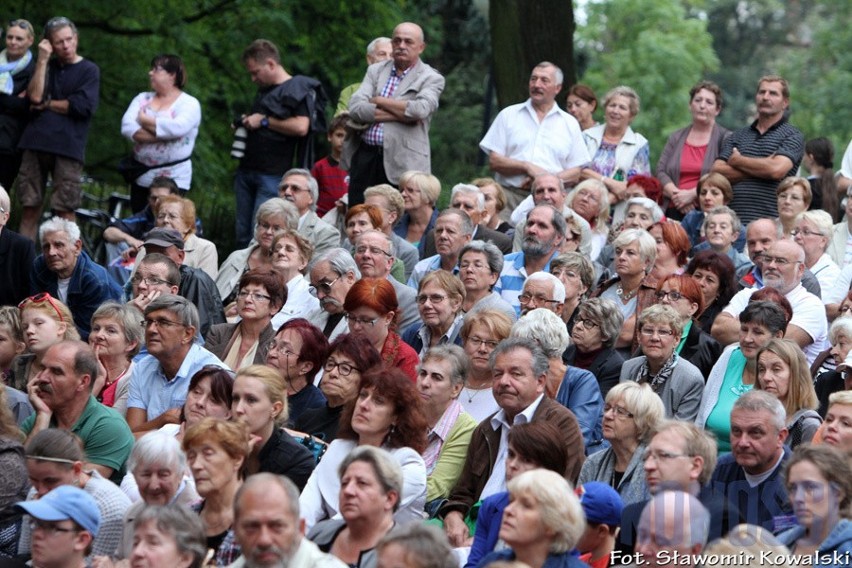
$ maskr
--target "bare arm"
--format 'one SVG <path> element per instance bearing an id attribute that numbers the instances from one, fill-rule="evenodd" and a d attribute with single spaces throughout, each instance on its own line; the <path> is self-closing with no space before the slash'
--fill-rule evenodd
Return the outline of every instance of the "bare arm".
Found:
<path id="1" fill-rule="evenodd" d="M 92 463 L 87 461 L 84 465 L 84 470 L 96 470 L 102 476 L 106 479 L 109 479 L 112 475 L 114 470 L 112 468 L 99 464 Z"/>
<path id="2" fill-rule="evenodd" d="M 735 147 L 731 156 L 728 161 L 728 165 L 738 170 L 744 174 L 750 177 L 778 180 L 782 180 L 793 167 L 793 163 L 788 157 L 781 155 L 774 155 L 760 158 L 754 157 L 747 157 L 740 154 Z"/>
<path id="3" fill-rule="evenodd" d="M 46 85 L 47 66 L 53 50 L 49 40 L 43 38 L 38 45 L 39 52 L 35 70 L 27 89 L 27 93 L 31 101 L 36 102 L 41 102 L 44 97 L 44 92 Z"/>
<path id="4" fill-rule="evenodd" d="M 158 141 L 156 135 L 147 130 L 141 128 L 132 135 L 133 141 L 143 143 L 148 143 Z"/>
<path id="5" fill-rule="evenodd" d="M 309 117 L 303 116 L 296 116 L 284 119 L 280 119 L 273 117 L 265 117 L 265 115 L 257 113 L 243 117 L 243 124 L 248 128 L 254 130 L 262 128 L 262 124 L 263 118 L 268 118 L 269 129 L 288 136 L 301 137 L 307 135 L 310 127 L 310 121 Z"/>
<path id="6" fill-rule="evenodd" d="M 137 438 L 143 434 L 149 431 L 158 429 L 167 424 L 179 424 L 179 419 L 180 409 L 171 409 L 165 412 L 153 420 L 146 421 L 147 413 L 145 409 L 137 408 L 128 408 L 126 418 L 128 424 L 134 434 Z"/>
<path id="7" fill-rule="evenodd" d="M 743 172 L 729 165 L 727 161 L 719 159 L 715 161 L 711 171 L 723 175 L 729 182 L 734 183 L 741 181 L 746 177 Z"/>
<path id="8" fill-rule="evenodd" d="M 788 324 L 786 332 L 784 336 L 786 338 L 794 341 L 803 349 L 813 343 L 813 338 L 803 329 L 793 324 Z"/>
<path id="9" fill-rule="evenodd" d="M 559 179 L 566 183 L 570 185 L 574 185 L 580 181 L 580 177 L 582 169 L 581 167 L 576 167 L 572 168 L 569 168 L 561 171 L 556 174 Z"/>
<path id="10" fill-rule="evenodd" d="M 493 151 L 489 153 L 489 163 L 490 169 L 505 176 L 522 175 L 526 175 L 532 178 L 538 175 L 548 173 L 546 170 L 531 163 L 521 160 L 516 160 Z"/>
<path id="11" fill-rule="evenodd" d="M 712 327 L 711 334 L 723 347 L 738 341 L 740 325 L 738 319 L 728 313 L 722 312 L 717 315 Z"/>

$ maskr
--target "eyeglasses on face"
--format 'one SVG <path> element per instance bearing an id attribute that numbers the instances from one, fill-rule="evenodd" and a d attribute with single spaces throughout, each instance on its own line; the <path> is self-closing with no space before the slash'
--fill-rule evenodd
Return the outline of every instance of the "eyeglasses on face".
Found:
<path id="1" fill-rule="evenodd" d="M 241 291 L 236 295 L 237 299 L 241 300 L 245 300 L 250 297 L 254 302 L 270 301 L 272 296 L 270 296 L 256 292 Z"/>
<path id="2" fill-rule="evenodd" d="M 605 414 L 613 410 L 617 416 L 628 418 L 632 418 L 635 416 L 625 408 L 621 406 L 612 404 L 606 403 L 603 410 Z"/>
<path id="3" fill-rule="evenodd" d="M 332 358 L 329 358 L 326 362 L 323 367 L 326 372 L 330 372 L 336 367 L 340 376 L 348 376 L 353 372 L 351 371 L 361 372 L 361 370 L 354 366 L 348 363 L 343 362 L 339 362 Z"/>
<path id="4" fill-rule="evenodd" d="M 172 321 L 165 318 L 146 318 L 144 321 L 145 328 L 149 328 L 155 325 L 157 328 L 164 329 L 168 329 L 178 327 L 185 327 L 184 323 Z"/>
<path id="5" fill-rule="evenodd" d="M 311 295 L 318 298 L 318 293 L 322 293 L 324 295 L 330 295 L 332 286 L 341 278 L 338 276 L 329 282 L 321 281 L 314 285 L 309 286 L 308 290 Z"/>
<path id="6" fill-rule="evenodd" d="M 150 276 L 149 277 L 141 276 L 138 273 L 131 278 L 131 283 L 135 285 L 140 284 L 144 282 L 148 286 L 158 285 L 169 286 L 173 285 L 169 281 L 154 277 Z"/>
<path id="7" fill-rule="evenodd" d="M 673 459 L 682 458 L 691 456 L 687 454 L 681 454 L 673 453 L 661 450 L 646 450 L 643 454 L 643 461 L 647 461 L 650 459 L 654 459 L 657 463 L 669 461 Z"/>
<path id="8" fill-rule="evenodd" d="M 798 261 L 792 261 L 788 259 L 781 257 L 773 257 L 765 254 L 761 255 L 763 264 L 767 266 L 774 264 L 780 267 L 785 267 L 791 264 L 798 264 Z"/>
<path id="9" fill-rule="evenodd" d="M 556 300 L 547 298 L 541 295 L 534 296 L 526 293 L 519 295 L 519 302 L 523 304 L 528 304 L 533 302 L 537 305 L 542 304 L 559 304 L 560 302 Z"/>
<path id="10" fill-rule="evenodd" d="M 364 326 L 374 326 L 379 318 L 360 318 L 352 314 L 347 313 L 345 316 L 348 321 L 350 325 L 357 324 Z"/>
<path id="11" fill-rule="evenodd" d="M 273 340 L 267 344 L 267 352 L 269 353 L 276 352 L 282 354 L 286 357 L 288 357 L 292 355 L 299 356 L 299 353 L 293 351 L 282 342 L 280 343 Z"/>
<path id="12" fill-rule="evenodd" d="M 657 301 L 663 301 L 667 298 L 673 301 L 677 301 L 685 297 L 684 295 L 677 291 L 673 291 L 660 291 L 655 294 Z"/>
<path id="13" fill-rule="evenodd" d="M 295 193 L 302 191 L 309 191 L 309 188 L 300 186 L 296 184 L 288 183 L 284 183 L 279 186 L 279 191 L 285 192 L 289 190 Z"/>
<path id="14" fill-rule="evenodd" d="M 393 256 L 390 253 L 381 249 L 377 247 L 370 247 L 361 245 L 355 248 L 355 253 L 360 255 L 364 255 L 368 252 L 372 255 L 376 256 L 383 255 L 389 258 Z"/>
<path id="15" fill-rule="evenodd" d="M 80 529 L 73 527 L 61 527 L 54 522 L 43 521 L 35 518 L 30 518 L 29 525 L 31 532 L 35 532 L 37 530 L 48 536 L 52 536 L 58 533 L 66 533 L 79 532 Z"/>
<path id="16" fill-rule="evenodd" d="M 467 338 L 466 343 L 470 344 L 477 349 L 484 346 L 491 350 L 495 349 L 499 343 L 498 341 L 488 340 L 473 336 Z"/>
<path id="17" fill-rule="evenodd" d="M 584 328 L 588 329 L 592 329 L 596 327 L 600 327 L 598 323 L 590 319 L 586 318 L 581 318 L 576 320 L 575 321 L 575 326 L 579 324 L 583 326 Z"/>
<path id="18" fill-rule="evenodd" d="M 798 229 L 798 228 L 791 231 L 792 236 L 796 236 L 801 234 L 804 237 L 815 236 L 813 235 L 820 236 L 824 236 L 823 232 L 818 231 L 814 231 L 809 229 Z"/>
<path id="19" fill-rule="evenodd" d="M 17 305 L 19 309 L 23 309 L 30 304 L 40 305 L 38 304 L 48 303 L 57 314 L 60 323 L 64 323 L 64 318 L 54 298 L 49 293 L 45 292 L 28 297 Z"/>
<path id="20" fill-rule="evenodd" d="M 448 296 L 437 294 L 424 294 L 416 296 L 416 301 L 421 305 L 426 303 L 427 301 L 433 304 L 440 304 L 446 300 Z"/>
<path id="21" fill-rule="evenodd" d="M 672 329 L 656 329 L 648 327 L 643 327 L 640 331 L 641 334 L 647 337 L 652 337 L 656 335 L 661 338 L 666 338 L 674 335 Z"/>

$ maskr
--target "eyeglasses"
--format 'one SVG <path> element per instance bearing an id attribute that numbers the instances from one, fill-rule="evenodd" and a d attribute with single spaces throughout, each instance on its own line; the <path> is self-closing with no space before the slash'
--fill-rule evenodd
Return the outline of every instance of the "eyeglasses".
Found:
<path id="1" fill-rule="evenodd" d="M 336 367 L 340 376 L 349 376 L 352 371 L 361 372 L 361 370 L 348 363 L 343 362 L 339 362 L 333 359 L 329 358 L 326 362 L 323 367 L 326 372 L 330 372 Z"/>
<path id="2" fill-rule="evenodd" d="M 598 323 L 592 320 L 587 318 L 581 319 L 575 319 L 575 326 L 580 323 L 583 327 L 588 329 L 592 329 L 596 327 L 600 327 Z"/>
<path id="3" fill-rule="evenodd" d="M 372 255 L 384 255 L 390 258 L 394 255 L 377 247 L 359 246 L 355 248 L 355 253 L 362 255 L 368 252 Z"/>
<path id="4" fill-rule="evenodd" d="M 255 292 L 240 291 L 236 297 L 240 300 L 246 300 L 249 296 L 254 302 L 271 301 L 271 296 Z"/>
<path id="5" fill-rule="evenodd" d="M 784 192 L 777 196 L 779 201 L 786 201 L 803 202 L 804 198 L 801 195 Z"/>
<path id="6" fill-rule="evenodd" d="M 672 301 L 677 301 L 685 297 L 684 295 L 677 291 L 660 291 L 655 294 L 657 301 L 664 301 L 667 297 Z"/>
<path id="7" fill-rule="evenodd" d="M 347 313 L 345 316 L 351 326 L 353 324 L 358 324 L 364 326 L 373 326 L 377 322 L 379 318 L 359 318 L 356 316 Z"/>
<path id="8" fill-rule="evenodd" d="M 641 334 L 647 337 L 652 337 L 656 335 L 661 338 L 666 338 L 673 335 L 673 331 L 670 329 L 658 329 L 643 327 L 640 331 Z"/>
<path id="9" fill-rule="evenodd" d="M 677 454 L 660 450 L 654 451 L 650 450 L 646 450 L 643 455 L 643 461 L 647 461 L 653 458 L 657 462 L 668 461 L 674 459 L 687 457 L 693 457 L 688 454 Z"/>
<path id="10" fill-rule="evenodd" d="M 275 225 L 262 221 L 257 224 L 257 230 L 261 232 L 271 231 L 276 234 L 288 228 L 284 226 Z"/>
<path id="11" fill-rule="evenodd" d="M 18 308 L 22 310 L 30 304 L 39 304 L 48 303 L 53 308 L 57 315 L 60 323 L 64 323 L 64 319 L 62 314 L 54 299 L 49 293 L 45 292 L 28 297 L 18 304 Z"/>
<path id="12" fill-rule="evenodd" d="M 10 20 L 8 26 L 11 27 L 18 27 L 30 33 L 33 33 L 33 29 L 31 24 L 26 20 L 20 19 L 15 20 Z"/>
<path id="13" fill-rule="evenodd" d="M 290 190 L 295 193 L 302 191 L 309 191 L 309 188 L 300 186 L 295 184 L 284 183 L 279 186 L 279 191 L 284 192 Z"/>
<path id="14" fill-rule="evenodd" d="M 815 235 L 820 236 L 825 236 L 823 232 L 818 231 L 814 231 L 807 229 L 794 229 L 791 233 L 794 237 L 800 234 L 806 237 Z"/>
<path id="15" fill-rule="evenodd" d="M 56 17 L 49 20 L 45 26 L 46 29 L 50 30 L 59 27 L 69 26 L 73 27 L 73 23 L 69 19 L 65 17 Z"/>
<path id="16" fill-rule="evenodd" d="M 558 278 L 564 276 L 571 279 L 579 278 L 578 274 L 573 271 L 565 269 L 554 269 L 550 271 L 552 275 Z"/>
<path id="17" fill-rule="evenodd" d="M 57 533 L 66 533 L 79 532 L 79 529 L 75 528 L 60 527 L 53 522 L 42 521 L 42 520 L 31 518 L 29 522 L 30 531 L 34 532 L 38 530 L 49 536 L 53 536 Z"/>
<path id="18" fill-rule="evenodd" d="M 633 418 L 635 416 L 625 408 L 617 405 L 613 405 L 606 403 L 603 410 L 605 414 L 610 411 L 614 411 L 616 415 L 623 417 L 629 418 Z"/>
<path id="19" fill-rule="evenodd" d="M 173 285 L 169 281 L 154 277 L 146 277 L 136 274 L 131 279 L 131 284 L 137 285 L 144 282 L 144 283 L 149 286 L 158 285 L 169 286 Z"/>
<path id="20" fill-rule="evenodd" d="M 293 355 L 299 356 L 299 354 L 291 350 L 283 343 L 278 343 L 274 340 L 267 344 L 267 352 L 270 353 L 275 352 L 283 354 L 286 357 Z"/>
<path id="21" fill-rule="evenodd" d="M 484 345 L 490 350 L 495 349 L 499 343 L 498 341 L 488 340 L 483 339 L 478 337 L 468 337 L 465 342 L 470 344 L 474 347 L 478 349 Z"/>
<path id="22" fill-rule="evenodd" d="M 320 292 L 324 295 L 329 295 L 331 292 L 331 288 L 341 277 L 340 275 L 329 282 L 321 281 L 315 285 L 309 286 L 308 291 L 312 296 L 317 297 Z"/>
<path id="23" fill-rule="evenodd" d="M 167 329 L 175 327 L 186 327 L 183 323 L 172 321 L 164 318 L 160 318 L 152 319 L 146 318 L 144 321 L 144 326 L 148 328 L 155 325 L 159 328 Z"/>
<path id="24" fill-rule="evenodd" d="M 765 266 L 770 265 L 774 263 L 780 267 L 785 267 L 791 264 L 798 264 L 800 261 L 792 261 L 782 257 L 774 257 L 763 254 L 762 257 L 762 261 Z"/>
<path id="25" fill-rule="evenodd" d="M 416 297 L 416 302 L 422 305 L 428 301 L 434 304 L 439 304 L 443 302 L 447 299 L 447 296 L 438 294 L 431 294 L 429 295 L 423 294 Z"/>
<path id="26" fill-rule="evenodd" d="M 519 301 L 523 304 L 527 304 L 533 301 L 537 304 L 559 304 L 560 302 L 556 300 L 546 298 L 540 295 L 535 296 L 526 293 L 519 295 Z"/>

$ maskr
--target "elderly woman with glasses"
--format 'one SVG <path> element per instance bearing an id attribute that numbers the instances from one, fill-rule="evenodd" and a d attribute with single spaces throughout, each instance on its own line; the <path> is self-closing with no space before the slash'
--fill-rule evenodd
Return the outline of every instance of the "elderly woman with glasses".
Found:
<path id="1" fill-rule="evenodd" d="M 346 296 L 343 306 L 348 320 L 350 333 L 357 336 L 366 338 L 380 354 L 383 365 L 399 368 L 411 379 L 412 383 L 416 381 L 417 373 L 416 368 L 420 360 L 417 352 L 398 335 L 396 328 L 401 316 L 395 291 L 392 284 L 386 279 L 363 278 L 353 284 Z"/>
<path id="2" fill-rule="evenodd" d="M 271 249 L 272 253 L 272 264 L 274 268 L 281 272 L 286 283 L 287 293 L 286 301 L 278 313 L 274 314 L 271 322 L 273 328 L 279 329 L 283 323 L 293 319 L 305 317 L 319 308 L 319 301 L 310 291 L 310 283 L 304 274 L 313 256 L 314 248 L 312 244 L 300 234 L 294 230 L 287 228 L 279 232 L 274 238 Z"/>
<path id="3" fill-rule="evenodd" d="M 779 215 L 778 219 L 782 225 L 785 237 L 790 237 L 795 227 L 796 220 L 799 214 L 808 210 L 811 204 L 812 196 L 809 182 L 804 178 L 795 176 L 791 176 L 782 180 L 778 185 L 776 189 L 777 201 L 777 207 Z"/>
<path id="4" fill-rule="evenodd" d="M 226 315 L 232 317 L 237 314 L 236 295 L 239 290 L 239 280 L 244 273 L 251 270 L 272 268 L 272 247 L 275 237 L 286 228 L 295 229 L 298 225 L 298 212 L 293 204 L 283 199 L 275 197 L 266 201 L 259 207 L 255 216 L 255 224 L 254 241 L 247 248 L 233 251 L 219 268 L 216 284 L 226 309 Z"/>
<path id="5" fill-rule="evenodd" d="M 265 363 L 269 344 L 275 335 L 271 322 L 272 318 L 287 301 L 288 291 L 282 274 L 276 268 L 250 270 L 242 275 L 236 296 L 237 308 L 240 319 L 237 323 L 214 324 L 207 333 L 205 347 L 234 370 L 248 365 Z"/>
<path id="6" fill-rule="evenodd" d="M 422 323 L 411 324 L 403 333 L 403 340 L 421 356 L 430 348 L 442 344 L 461 344 L 460 332 L 463 321 L 462 307 L 466 294 L 465 288 L 459 278 L 444 270 L 438 270 L 427 274 L 420 282 L 417 297 L 418 308 Z"/>
<path id="7" fill-rule="evenodd" d="M 325 406 L 305 410 L 293 424 L 293 429 L 319 438 L 328 444 L 336 438 L 340 425 L 340 418 L 346 404 L 353 402 L 357 398 L 359 385 L 362 373 L 381 364 L 379 353 L 365 337 L 347 333 L 339 336 L 330 344 L 328 356 L 323 367 L 324 371 L 320 388 L 326 399 Z"/>
<path id="8" fill-rule="evenodd" d="M 463 341 L 463 348 L 470 361 L 470 370 L 466 383 L 462 389 L 459 400 L 465 410 L 479 422 L 498 411 L 499 407 L 494 397 L 492 387 L 493 378 L 490 362 L 490 355 L 499 343 L 509 336 L 514 319 L 499 310 L 481 310 L 468 314 L 464 319 L 460 335 Z"/>
<path id="9" fill-rule="evenodd" d="M 175 195 L 167 195 L 158 199 L 154 209 L 156 227 L 171 229 L 177 231 L 184 242 L 184 249 L 185 256 L 182 264 L 191 267 L 201 269 L 215 281 L 218 275 L 218 253 L 215 244 L 208 240 L 200 237 L 196 234 L 196 206 L 192 200 Z M 146 251 L 143 246 L 136 258 L 137 265 L 145 257 Z"/>
<path id="10" fill-rule="evenodd" d="M 463 349 L 456 345 L 441 345 L 428 350 L 419 367 L 416 386 L 421 398 L 423 411 L 428 425 L 427 445 L 423 455 L 427 473 L 427 511 L 436 499 L 441 503 L 448 497 L 462 471 L 472 433 L 479 423 L 465 412 L 458 399 L 467 377 L 469 365 Z"/>
<path id="11" fill-rule="evenodd" d="M 563 361 L 568 365 L 588 370 L 596 377 L 602 397 L 605 399 L 609 390 L 619 382 L 620 372 L 625 359 L 621 353 L 615 349 L 615 343 L 623 323 L 623 318 L 619 309 L 613 301 L 601 298 L 591 298 L 578 306 L 575 324 L 571 332 L 571 343 L 563 354 Z"/>
<path id="12" fill-rule="evenodd" d="M 597 452 L 602 441 L 601 428 L 603 401 L 595 376 L 588 371 L 566 365 L 561 358 L 570 341 L 568 333 L 560 317 L 546 308 L 536 308 L 525 314 L 512 327 L 511 337 L 522 337 L 536 341 L 547 356 L 549 365 L 545 387 L 546 394 L 573 412 L 576 417 L 582 433 L 587 453 Z"/>
<path id="13" fill-rule="evenodd" d="M 828 293 L 835 288 L 836 284 L 841 277 L 841 270 L 826 252 L 833 231 L 834 225 L 831 215 L 821 210 L 814 210 L 801 212 L 795 219 L 795 227 L 792 231 L 793 240 L 801 246 L 805 253 L 805 266 L 817 279 L 823 292 L 824 303 L 831 303 Z"/>
<path id="14" fill-rule="evenodd" d="M 683 319 L 673 307 L 666 305 L 656 305 L 645 309 L 639 317 L 639 341 L 643 355 L 628 360 L 622 368 L 620 382 L 633 381 L 643 384 L 649 384 L 654 393 L 660 396 L 665 406 L 666 417 L 689 421 L 693 421 L 697 414 L 704 386 L 704 378 L 700 370 L 687 360 L 679 356 L 675 349 L 679 345 L 683 330 Z"/>
<path id="15" fill-rule="evenodd" d="M 459 275 L 465 290 L 465 294 L 461 309 L 465 314 L 476 310 L 495 309 L 503 311 L 514 321 L 517 316 L 515 310 L 501 295 L 493 290 L 503 268 L 504 256 L 494 243 L 475 240 L 464 246 L 459 254 Z"/>
<path id="16" fill-rule="evenodd" d="M 585 256 L 577 252 L 568 252 L 559 255 L 550 262 L 550 273 L 558 278 L 565 287 L 565 297 L 562 308 L 561 316 L 567 327 L 569 335 L 573 329 L 578 308 L 593 288 L 595 281 L 595 267 Z"/>
<path id="17" fill-rule="evenodd" d="M 35 70 L 36 60 L 30 49 L 34 41 L 34 31 L 31 23 L 23 18 L 10 20 L 6 29 L 5 48 L 0 53 L 0 59 L 3 63 L 0 67 L 0 107 L 0 130 L 3 134 L 0 138 L 0 186 L 11 189 L 20 167 L 21 153 L 18 149 L 18 141 L 28 120 L 30 102 L 26 95 L 26 90 Z"/>
<path id="18" fill-rule="evenodd" d="M 610 447 L 589 456 L 583 465 L 577 482 L 578 486 L 591 481 L 599 481 L 608 484 L 618 491 L 625 505 L 647 500 L 649 495 L 643 468 L 643 453 L 651 435 L 664 417 L 665 409 L 662 401 L 649 385 L 632 382 L 622 382 L 611 389 L 607 395 L 603 411 L 603 437 L 609 442 Z"/>

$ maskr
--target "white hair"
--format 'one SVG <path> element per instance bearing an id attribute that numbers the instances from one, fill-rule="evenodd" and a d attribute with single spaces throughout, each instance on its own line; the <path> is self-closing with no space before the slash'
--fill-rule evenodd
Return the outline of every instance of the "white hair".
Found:
<path id="1" fill-rule="evenodd" d="M 481 190 L 476 185 L 459 183 L 454 186 L 451 191 L 451 202 L 457 193 L 462 193 L 476 196 L 477 200 L 477 207 L 479 211 L 484 211 L 485 207 L 485 197 Z"/>
<path id="2" fill-rule="evenodd" d="M 536 308 L 521 317 L 512 327 L 510 337 L 523 338 L 536 341 L 549 359 L 560 358 L 570 344 L 570 338 L 564 321 L 553 312 L 545 308 Z"/>
<path id="3" fill-rule="evenodd" d="M 566 293 L 565 287 L 561 280 L 548 272 L 540 271 L 534 273 L 527 278 L 524 284 L 525 289 L 527 283 L 536 281 L 547 282 L 551 284 L 553 288 L 553 300 L 562 303 L 565 301 Z"/>
<path id="4" fill-rule="evenodd" d="M 80 240 L 81 234 L 79 226 L 75 222 L 56 216 L 43 223 L 39 228 L 39 240 L 43 241 L 46 234 L 57 232 L 65 232 L 69 238 L 69 242 L 73 244 Z"/>

